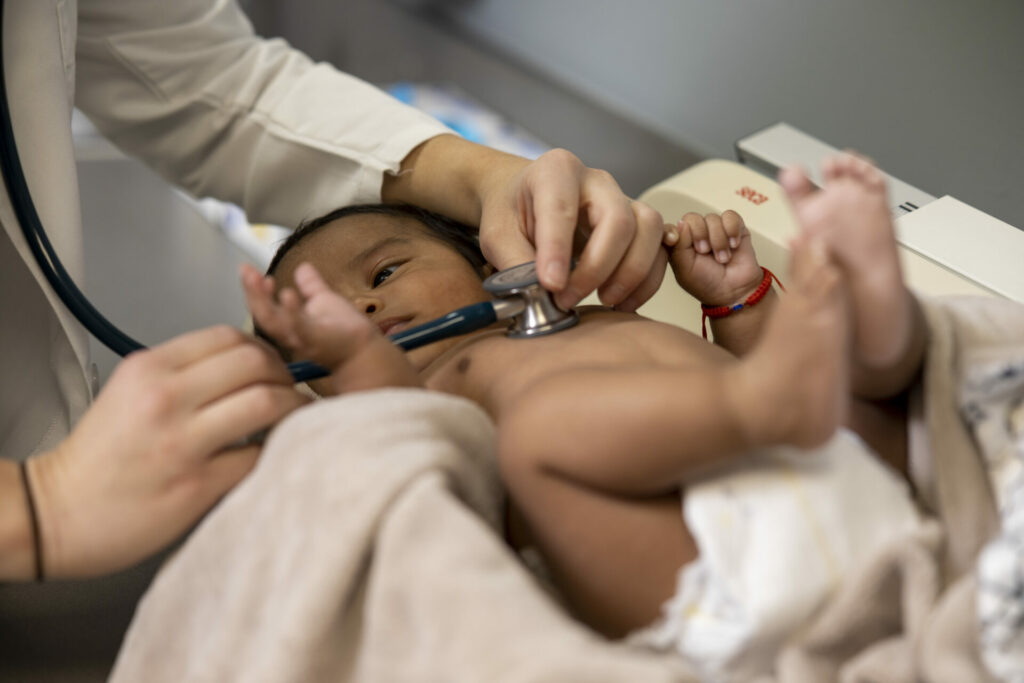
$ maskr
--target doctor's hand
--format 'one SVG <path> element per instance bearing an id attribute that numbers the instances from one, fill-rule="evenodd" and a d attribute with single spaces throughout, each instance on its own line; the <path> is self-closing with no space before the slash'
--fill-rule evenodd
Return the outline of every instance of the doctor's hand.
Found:
<path id="1" fill-rule="evenodd" d="M 596 289 L 603 303 L 632 312 L 656 292 L 664 277 L 667 255 L 662 248 L 663 222 L 659 212 L 626 196 L 609 173 L 587 167 L 575 156 L 566 150 L 554 149 L 532 161 L 468 142 L 454 136 L 442 135 L 427 141 L 407 156 L 398 175 L 386 176 L 382 190 L 385 201 L 403 201 L 439 212 L 468 224 L 480 226 L 480 243 L 486 259 L 499 270 L 535 259 L 541 284 L 555 293 L 556 304 L 568 309 Z M 578 256 L 577 266 L 569 273 L 572 256 Z"/>
<path id="2" fill-rule="evenodd" d="M 508 177 L 497 181 L 481 198 L 480 240 L 485 257 L 499 269 L 536 259 L 541 284 L 556 293 L 555 301 L 562 308 L 570 308 L 596 289 L 603 304 L 632 312 L 653 295 L 661 284 L 667 259 L 662 248 L 663 220 L 657 211 L 624 195 L 610 173 L 585 167 L 578 158 L 564 150 L 551 150 Z M 569 272 L 570 260 L 574 254 L 579 254 L 577 266 Z"/>
<path id="3" fill-rule="evenodd" d="M 238 444 L 243 438 L 271 426 L 308 400 L 294 390 L 288 369 L 271 350 L 231 327 L 222 326 L 189 333 L 153 348 L 131 354 L 116 369 L 91 408 L 66 439 L 56 449 L 29 460 L 28 471 L 39 518 L 43 565 L 46 578 L 79 577 L 103 574 L 128 567 L 170 544 L 188 529 L 255 466 L 260 446 Z"/>

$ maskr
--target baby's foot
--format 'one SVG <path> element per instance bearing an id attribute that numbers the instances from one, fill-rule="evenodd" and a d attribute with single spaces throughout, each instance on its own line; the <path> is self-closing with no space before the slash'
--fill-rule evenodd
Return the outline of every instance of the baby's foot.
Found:
<path id="1" fill-rule="evenodd" d="M 832 257 L 842 266 L 850 292 L 854 325 L 854 347 L 856 360 L 869 367 L 885 367 L 897 361 L 909 343 L 913 317 L 910 295 L 904 284 L 888 202 L 884 176 L 868 161 L 848 153 L 826 161 L 823 165 L 824 189 L 816 190 L 801 170 L 789 167 L 781 172 L 779 179 L 791 200 L 799 223 L 806 234 L 823 239 Z"/>
<path id="2" fill-rule="evenodd" d="M 789 444 L 805 448 L 818 446 L 830 438 L 846 415 L 849 397 L 848 320 L 847 304 L 840 269 L 828 259 L 826 247 L 820 239 L 801 237 L 794 243 L 790 267 L 790 282 L 767 323 L 757 347 L 737 367 L 742 394 L 740 400 L 750 434 L 755 445 Z"/>

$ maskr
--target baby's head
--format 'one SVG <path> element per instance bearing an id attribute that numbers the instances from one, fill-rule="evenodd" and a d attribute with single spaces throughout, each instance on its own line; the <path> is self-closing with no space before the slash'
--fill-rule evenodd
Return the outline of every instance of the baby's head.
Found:
<path id="1" fill-rule="evenodd" d="M 472 229 L 441 215 L 407 205 L 376 204 L 345 207 L 303 224 L 283 243 L 270 263 L 267 274 L 273 275 L 276 289 L 292 287 L 295 268 L 303 262 L 311 262 L 331 288 L 349 300 L 388 336 L 441 316 L 456 308 L 489 299 L 481 281 L 493 270 L 484 259 Z M 447 340 L 411 351 L 407 356 L 416 367 L 423 368 L 453 344 L 456 340 Z"/>

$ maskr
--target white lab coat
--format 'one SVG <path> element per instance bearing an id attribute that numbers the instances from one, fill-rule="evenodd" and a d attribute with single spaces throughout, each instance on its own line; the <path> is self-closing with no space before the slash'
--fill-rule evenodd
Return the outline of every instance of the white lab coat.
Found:
<path id="1" fill-rule="evenodd" d="M 213 196 L 237 203 L 255 220 L 290 225 L 350 202 L 377 200 L 383 171 L 393 170 L 414 145 L 445 130 L 439 123 L 395 101 L 370 86 L 291 50 L 282 40 L 260 40 L 232 0 L 6 0 L 4 62 L 19 153 L 44 226 L 73 277 L 81 279 L 81 224 L 70 127 L 71 106 L 75 103 L 114 143 L 197 196 Z M 0 220 L 9 243 L 3 244 L 0 281 L 0 378 L 0 452 L 6 457 L 22 457 L 58 442 L 85 408 L 90 397 L 86 338 L 79 325 L 64 310 L 34 265 L 12 214 L 5 189 L 0 197 Z"/>
<path id="2" fill-rule="evenodd" d="M 259 39 L 233 0 L 5 0 L 3 59 L 19 155 L 41 220 L 70 274 L 80 283 L 83 269 L 81 219 L 70 123 L 72 105 L 78 106 L 115 144 L 197 196 L 213 196 L 240 204 L 254 220 L 290 225 L 348 203 L 378 200 L 383 172 L 395 169 L 414 145 L 447 130 L 437 122 L 397 102 L 368 85 L 291 50 L 283 41 Z M 94 393 L 85 332 L 63 307 L 35 265 L 16 221 L 4 186 L 0 191 L 0 438 L 0 457 L 21 459 L 59 443 L 87 407 Z M 0 639 L 11 643 L 8 620 L 23 597 L 28 612 L 45 611 L 43 596 L 15 595 L 10 587 L 0 592 Z"/>

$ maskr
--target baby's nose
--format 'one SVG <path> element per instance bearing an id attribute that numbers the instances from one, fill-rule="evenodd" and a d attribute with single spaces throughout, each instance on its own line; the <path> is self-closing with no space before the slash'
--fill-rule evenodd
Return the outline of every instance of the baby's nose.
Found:
<path id="1" fill-rule="evenodd" d="M 377 297 L 363 296 L 357 298 L 354 303 L 356 307 L 366 315 L 377 313 L 383 308 L 383 302 Z"/>

